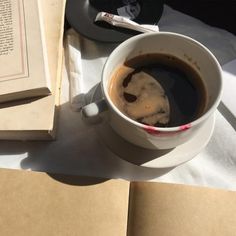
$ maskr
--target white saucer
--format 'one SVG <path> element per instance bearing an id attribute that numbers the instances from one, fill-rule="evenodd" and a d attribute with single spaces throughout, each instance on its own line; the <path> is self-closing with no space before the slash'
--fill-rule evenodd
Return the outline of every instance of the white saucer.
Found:
<path id="1" fill-rule="evenodd" d="M 213 114 L 205 123 L 198 132 L 192 139 L 185 143 L 175 148 L 166 150 L 150 150 L 143 148 L 137 146 L 130 143 L 119 136 L 110 126 L 107 122 L 104 122 L 94 126 L 95 130 L 101 141 L 115 154 L 119 157 L 133 164 L 138 165 L 143 167 L 154 168 L 165 168 L 174 167 L 184 163 L 190 160 L 200 152 L 208 143 L 212 135 L 214 128 L 215 121 L 215 117 Z M 98 100 L 101 96 L 100 86 L 98 86 L 93 96 L 93 100 Z"/>

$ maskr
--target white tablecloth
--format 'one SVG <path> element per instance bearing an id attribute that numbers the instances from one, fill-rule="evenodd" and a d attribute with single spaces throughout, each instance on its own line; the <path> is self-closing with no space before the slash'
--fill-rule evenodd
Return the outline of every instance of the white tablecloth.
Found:
<path id="1" fill-rule="evenodd" d="M 190 161 L 175 168 L 171 169 L 167 169 L 147 168 L 132 164 L 122 159 L 106 147 L 94 130 L 94 127 L 86 125 L 81 121 L 80 113 L 73 110 L 70 103 L 70 89 L 68 75 L 68 64 L 66 64 L 62 84 L 61 105 L 58 126 L 57 140 L 50 142 L 16 142 L 0 141 L 0 167 L 6 168 L 23 169 L 56 173 L 95 176 L 110 178 L 120 178 L 130 180 L 146 180 L 190 184 L 222 188 L 236 190 L 236 132 L 221 113 L 217 110 L 216 117 L 216 122 L 213 135 L 207 146 L 195 157 Z M 193 37 L 208 47 L 214 54 L 222 65 L 236 58 L 236 36 L 224 30 L 208 26 L 200 21 L 165 6 L 159 25 L 161 31 L 169 31 L 181 33 Z M 78 79 L 78 86 L 81 92 L 87 93 L 99 80 L 102 67 L 108 55 L 118 45 L 94 42 L 78 35 L 80 50 L 81 64 L 82 72 L 76 77 L 86 79 L 86 83 L 82 82 Z M 71 94 L 75 96 L 76 92 Z"/>

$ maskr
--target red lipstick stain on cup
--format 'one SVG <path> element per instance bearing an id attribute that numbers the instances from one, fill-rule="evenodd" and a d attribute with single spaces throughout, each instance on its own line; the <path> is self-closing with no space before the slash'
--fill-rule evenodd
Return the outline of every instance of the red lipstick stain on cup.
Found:
<path id="1" fill-rule="evenodd" d="M 177 131 L 164 132 L 162 131 L 157 130 L 156 127 L 150 126 L 145 126 L 143 129 L 148 133 L 154 136 L 167 136 L 172 135 L 176 133 L 180 133 L 178 132 L 189 130 L 187 129 L 191 128 L 191 123 L 190 123 L 188 124 L 187 124 L 179 126 L 179 130 Z"/>

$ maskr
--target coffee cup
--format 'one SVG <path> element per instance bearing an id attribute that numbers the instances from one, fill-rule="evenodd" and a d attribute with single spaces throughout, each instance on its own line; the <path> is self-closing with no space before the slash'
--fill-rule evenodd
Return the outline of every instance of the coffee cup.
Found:
<path id="1" fill-rule="evenodd" d="M 222 77 L 221 68 L 217 60 L 210 50 L 197 41 L 191 38 L 180 34 L 168 32 L 159 32 L 142 34 L 132 37 L 120 44 L 109 56 L 103 68 L 101 82 L 101 88 L 103 96 L 102 100 L 87 105 L 82 109 L 82 113 L 85 120 L 101 117 L 102 111 L 107 110 L 108 118 L 106 121 L 121 137 L 130 142 L 141 147 L 149 149 L 170 149 L 176 147 L 185 143 L 200 131 L 204 123 L 214 114 L 220 101 L 222 90 Z M 147 87 L 151 84 L 155 84 L 154 87 L 162 100 L 158 103 L 152 96 L 139 94 L 145 86 Z M 124 110 L 116 100 L 118 95 L 126 93 L 126 89 L 130 92 L 134 91 L 136 97 L 135 102 L 123 100 Z M 144 104 L 144 107 L 150 107 L 154 106 L 158 111 L 154 115 L 153 111 L 149 114 L 142 111 L 139 115 L 138 110 L 140 107 L 139 97 L 145 97 L 150 104 Z M 150 76 L 156 80 L 155 75 L 162 80 L 157 83 L 150 80 Z M 136 88 L 137 81 L 142 77 L 144 82 Z M 124 79 L 129 80 L 125 85 Z M 130 116 L 131 113 L 138 116 Z M 155 101 L 153 106 L 151 100 Z M 117 93 L 115 97 L 113 93 Z"/>

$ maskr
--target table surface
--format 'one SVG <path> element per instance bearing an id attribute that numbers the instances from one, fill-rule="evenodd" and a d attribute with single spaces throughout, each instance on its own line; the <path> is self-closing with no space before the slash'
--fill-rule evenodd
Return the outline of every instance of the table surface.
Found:
<path id="1" fill-rule="evenodd" d="M 130 180 L 145 180 L 176 183 L 180 183 L 214 187 L 236 190 L 236 133 L 234 129 L 219 111 L 216 112 L 216 120 L 213 134 L 207 146 L 195 157 L 190 161 L 177 167 L 168 169 L 148 168 L 133 164 L 121 158 L 114 153 L 103 143 L 95 131 L 94 127 L 86 125 L 81 121 L 80 113 L 72 110 L 70 105 L 68 72 L 65 66 L 63 74 L 60 113 L 58 123 L 58 127 L 57 140 L 50 142 L 34 142 L 0 141 L 0 167 L 4 168 L 21 169 L 54 173 L 59 173 L 92 176 L 96 176 L 110 178 L 120 178 Z M 236 58 L 236 37 L 227 31 L 209 26 L 198 20 L 174 10 L 169 7 L 165 6 L 159 25 L 161 31 L 169 31 L 181 33 L 190 36 L 206 45 L 214 54 L 222 65 Z M 101 68 L 110 52 L 116 45 L 111 45 L 107 46 L 81 37 L 82 47 L 82 59 L 83 71 L 88 81 L 101 73 Z M 90 85 L 96 81 L 92 80 Z"/>

